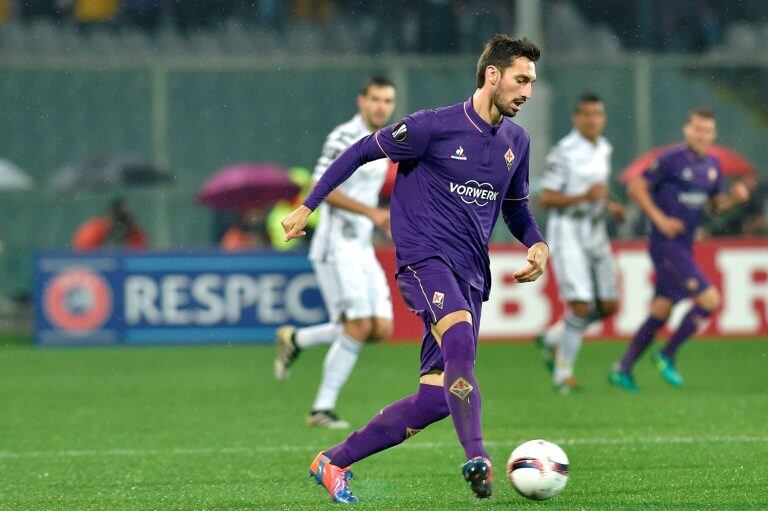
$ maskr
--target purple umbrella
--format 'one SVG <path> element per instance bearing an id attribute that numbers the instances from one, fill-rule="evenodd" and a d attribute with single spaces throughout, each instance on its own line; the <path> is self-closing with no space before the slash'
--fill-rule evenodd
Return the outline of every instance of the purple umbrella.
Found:
<path id="1" fill-rule="evenodd" d="M 292 199 L 299 191 L 299 186 L 292 182 L 286 172 L 281 168 L 273 164 L 263 163 L 240 163 L 217 171 L 212 178 L 207 181 L 198 194 L 197 199 L 201 204 L 217 209 L 234 209 L 245 210 L 253 208 L 266 206 L 283 199 Z"/>

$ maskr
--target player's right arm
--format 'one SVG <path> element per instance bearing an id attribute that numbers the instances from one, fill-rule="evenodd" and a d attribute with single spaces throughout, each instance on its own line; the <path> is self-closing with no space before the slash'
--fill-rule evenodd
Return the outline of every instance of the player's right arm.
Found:
<path id="1" fill-rule="evenodd" d="M 421 111 L 407 117 L 398 123 L 362 138 L 344 151 L 330 164 L 307 197 L 299 207 L 281 221 L 286 234 L 284 241 L 306 235 L 305 227 L 308 217 L 317 206 L 330 195 L 332 191 L 352 175 L 358 168 L 366 163 L 387 157 L 395 162 L 420 158 L 428 144 L 431 133 L 433 111 Z"/>
<path id="2" fill-rule="evenodd" d="M 554 149 L 547 157 L 547 164 L 546 171 L 542 179 L 542 190 L 539 196 L 539 201 L 544 208 L 565 208 L 583 201 L 594 202 L 604 200 L 607 196 L 608 191 L 606 185 L 602 183 L 598 183 L 591 186 L 585 193 L 569 195 L 562 192 L 566 189 L 567 179 L 567 165 L 558 149 Z"/>
<path id="3" fill-rule="evenodd" d="M 330 193 L 324 201 L 334 207 L 340 209 L 359 214 L 367 217 L 380 229 L 386 234 L 391 237 L 390 226 L 390 215 L 388 210 L 384 208 L 372 207 L 366 205 L 356 200 L 341 190 L 337 188 Z"/>
<path id="4" fill-rule="evenodd" d="M 583 201 L 596 202 L 603 200 L 607 197 L 607 186 L 603 183 L 595 183 L 584 194 L 566 195 L 553 189 L 544 188 L 541 193 L 539 199 L 543 207 L 548 208 L 564 208 Z"/>
<path id="5" fill-rule="evenodd" d="M 628 192 L 631 197 L 662 234 L 668 238 L 673 238 L 685 231 L 685 225 L 680 219 L 666 215 L 656 204 L 650 194 L 650 187 L 657 184 L 662 181 L 665 170 L 663 162 L 655 161 L 647 171 L 640 176 L 631 181 L 628 186 Z"/>

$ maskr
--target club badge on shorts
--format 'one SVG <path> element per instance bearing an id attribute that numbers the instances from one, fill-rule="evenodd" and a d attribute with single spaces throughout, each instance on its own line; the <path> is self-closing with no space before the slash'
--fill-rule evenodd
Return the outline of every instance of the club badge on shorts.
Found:
<path id="1" fill-rule="evenodd" d="M 511 169 L 512 163 L 514 162 L 515 156 L 511 150 L 511 148 L 508 148 L 508 149 L 504 155 L 505 163 L 506 161 L 507 170 L 510 171 Z"/>
<path id="2" fill-rule="evenodd" d="M 436 291 L 433 296 L 432 303 L 438 307 L 438 308 L 443 309 L 444 303 L 444 294 Z"/>

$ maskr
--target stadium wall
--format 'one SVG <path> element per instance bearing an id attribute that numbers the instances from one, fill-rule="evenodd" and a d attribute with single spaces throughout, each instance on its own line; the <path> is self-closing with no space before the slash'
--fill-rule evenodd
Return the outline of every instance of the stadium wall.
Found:
<path id="1" fill-rule="evenodd" d="M 721 239 L 704 241 L 697 244 L 695 252 L 696 260 L 714 285 L 722 292 L 722 306 L 709 323 L 703 334 L 715 337 L 768 337 L 768 240 Z M 484 305 L 480 331 L 482 339 L 495 340 L 528 340 L 540 334 L 544 328 L 558 319 L 563 311 L 563 305 L 559 298 L 552 266 L 548 266 L 545 276 L 531 284 L 517 284 L 512 274 L 526 264 L 524 250 L 521 246 L 496 245 L 491 248 L 491 266 L 493 283 L 490 300 Z M 632 335 L 647 316 L 649 304 L 653 295 L 653 267 L 644 242 L 616 242 L 613 244 L 619 279 L 619 306 L 616 314 L 611 318 L 590 328 L 587 333 L 588 338 L 626 338 Z M 394 342 L 409 342 L 421 338 L 423 326 L 414 314 L 410 313 L 398 293 L 394 280 L 394 251 L 390 248 L 380 248 L 378 254 L 390 280 L 395 311 Z M 674 309 L 669 326 L 675 328 L 690 306 L 690 301 L 686 300 Z"/>
<path id="2" fill-rule="evenodd" d="M 49 345 L 136 344 L 272 343 L 275 328 L 286 323 L 302 326 L 328 321 L 315 278 L 305 253 L 277 254 L 271 252 L 236 254 L 202 251 L 198 252 L 97 253 L 81 254 L 58 252 L 40 254 L 35 263 L 35 337 L 39 343 Z M 707 336 L 768 336 L 768 240 L 716 240 L 699 243 L 695 257 L 713 283 L 723 291 L 723 305 L 706 329 Z M 525 264 L 525 251 L 518 246 L 494 245 L 491 251 L 493 285 L 490 300 L 484 306 L 480 335 L 487 340 L 525 340 L 533 337 L 558 318 L 562 310 L 551 268 L 535 283 L 517 285 L 511 275 Z M 643 243 L 629 242 L 614 244 L 619 277 L 619 310 L 613 318 L 591 329 L 589 335 L 594 338 L 627 338 L 644 319 L 653 291 L 651 263 Z M 394 280 L 395 265 L 392 247 L 379 248 L 378 255 L 389 278 L 395 310 L 394 342 L 416 342 L 421 338 L 422 324 L 404 305 Z M 676 308 L 671 324 L 676 325 L 688 304 Z"/>
<path id="3" fill-rule="evenodd" d="M 354 96 L 362 79 L 372 72 L 387 72 L 398 85 L 399 101 L 396 116 L 419 109 L 456 103 L 472 92 L 475 56 L 374 58 L 349 56 L 310 58 L 189 58 L 145 59 L 62 57 L 53 58 L 0 56 L 0 107 L 5 128 L 0 131 L 1 156 L 15 163 L 37 180 L 37 187 L 29 191 L 1 192 L 0 238 L 5 248 L 0 253 L 0 293 L 27 291 L 31 288 L 32 255 L 36 250 L 67 248 L 74 229 L 87 218 L 101 213 L 112 194 L 128 195 L 155 248 L 172 249 L 204 248 L 212 245 L 212 214 L 193 202 L 195 192 L 212 172 L 227 164 L 240 161 L 273 161 L 286 166 L 313 166 L 327 132 L 354 114 Z M 706 104 L 718 112 L 722 142 L 738 149 L 756 163 L 768 161 L 765 122 L 729 87 L 742 82 L 731 78 L 755 69 L 768 69 L 768 62 L 756 56 L 742 59 L 707 57 L 686 58 L 633 55 L 593 58 L 566 58 L 548 55 L 539 64 L 539 75 L 549 92 L 550 106 L 545 123 L 552 142 L 569 132 L 572 102 L 584 89 L 594 90 L 605 98 L 609 117 L 607 134 L 614 146 L 614 164 L 617 171 L 645 149 L 679 139 L 683 114 L 693 105 Z M 177 185 L 161 189 L 60 194 L 47 189 L 47 182 L 61 166 L 92 156 L 127 153 L 147 157 L 177 175 Z M 522 117 L 520 122 L 532 131 L 534 151 L 542 153 L 547 139 Z M 534 189 L 542 169 L 534 166 L 531 179 Z"/>

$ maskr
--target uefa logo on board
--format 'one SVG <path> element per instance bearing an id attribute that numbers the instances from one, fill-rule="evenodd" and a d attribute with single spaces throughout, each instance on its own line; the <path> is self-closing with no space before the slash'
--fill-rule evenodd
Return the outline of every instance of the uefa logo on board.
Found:
<path id="1" fill-rule="evenodd" d="M 45 285 L 43 299 L 44 309 L 46 316 L 53 326 L 73 334 L 87 334 L 101 327 L 111 315 L 113 306 L 113 297 L 108 283 L 102 276 L 86 268 L 69 268 L 53 276 Z"/>

